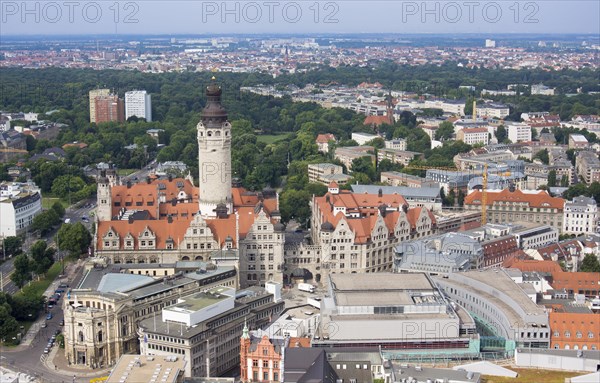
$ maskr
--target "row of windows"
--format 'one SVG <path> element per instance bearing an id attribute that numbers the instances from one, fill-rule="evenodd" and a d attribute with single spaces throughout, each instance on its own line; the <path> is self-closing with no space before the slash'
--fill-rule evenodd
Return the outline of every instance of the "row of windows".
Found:
<path id="1" fill-rule="evenodd" d="M 260 363 L 260 360 L 256 359 L 252 359 L 254 360 L 251 360 L 253 368 L 254 367 L 258 367 Z M 262 367 L 265 368 L 269 368 L 269 360 L 263 360 L 262 363 Z M 273 361 L 272 364 L 272 368 L 279 368 L 279 364 L 278 361 Z M 263 355 L 267 355 L 268 353 L 268 349 L 265 348 L 263 351 Z"/>
<path id="2" fill-rule="evenodd" d="M 569 338 L 571 337 L 571 333 L 569 330 L 565 330 L 563 335 L 564 335 L 565 338 Z M 581 338 L 584 336 L 583 335 L 581 331 L 577 331 L 575 335 L 576 338 Z M 593 339 L 594 337 L 594 333 L 591 331 L 589 331 L 587 335 L 588 335 L 588 338 Z M 558 331 L 554 331 L 553 333 L 553 337 L 560 337 L 560 332 Z"/>
<path id="3" fill-rule="evenodd" d="M 148 348 L 154 350 L 164 351 L 177 354 L 185 354 L 185 351 L 182 349 L 167 346 L 152 344 L 152 343 L 148 343 Z"/>

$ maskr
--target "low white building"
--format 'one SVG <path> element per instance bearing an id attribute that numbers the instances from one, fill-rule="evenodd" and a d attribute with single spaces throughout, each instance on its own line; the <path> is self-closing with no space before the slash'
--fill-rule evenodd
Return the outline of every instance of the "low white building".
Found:
<path id="1" fill-rule="evenodd" d="M 2 183 L 0 186 L 0 237 L 15 236 L 25 231 L 28 226 L 32 223 L 34 217 L 42 211 L 42 200 L 40 190 L 33 183 Z"/>
<path id="2" fill-rule="evenodd" d="M 385 148 L 388 149 L 394 149 L 399 150 L 406 151 L 407 147 L 407 143 L 406 139 L 403 139 L 399 138 L 401 139 L 386 140 L 385 143 Z"/>
<path id="3" fill-rule="evenodd" d="M 566 201 L 564 209 L 563 230 L 563 234 L 581 234 L 596 233 L 598 222 L 598 209 L 596 201 L 592 198 L 583 196 L 574 197 L 572 201 Z"/>
<path id="4" fill-rule="evenodd" d="M 352 133 L 351 138 L 351 139 L 355 141 L 360 145 L 364 145 L 370 141 L 376 138 L 381 138 L 380 136 L 373 134 L 358 132 Z"/>
<path id="5" fill-rule="evenodd" d="M 487 128 L 464 128 L 459 130 L 457 134 L 457 140 L 463 141 L 465 143 L 469 145 L 481 144 L 486 145 L 489 143 L 489 133 Z"/>
<path id="6" fill-rule="evenodd" d="M 532 137 L 531 126 L 524 123 L 513 122 L 506 124 L 506 128 L 509 140 L 514 143 L 526 141 L 531 141 Z"/>

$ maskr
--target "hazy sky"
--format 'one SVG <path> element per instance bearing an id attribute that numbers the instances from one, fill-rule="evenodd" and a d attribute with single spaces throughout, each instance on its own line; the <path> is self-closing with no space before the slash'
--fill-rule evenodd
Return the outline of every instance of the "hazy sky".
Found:
<path id="1" fill-rule="evenodd" d="M 139 0 L 135 1 L 95 0 L 20 1 L 0 0 L 0 35 L 41 34 L 176 34 L 281 33 L 378 33 L 589 33 L 600 34 L 600 1 L 596 0 L 482 1 L 389 1 L 349 0 L 321 1 L 309 0 L 221 1 Z"/>

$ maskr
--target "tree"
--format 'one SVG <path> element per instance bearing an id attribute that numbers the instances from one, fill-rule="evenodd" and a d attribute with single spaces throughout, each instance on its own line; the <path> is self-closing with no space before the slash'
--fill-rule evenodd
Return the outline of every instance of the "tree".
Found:
<path id="1" fill-rule="evenodd" d="M 81 190 L 85 188 L 86 184 L 81 177 L 68 175 L 64 175 L 59 177 L 58 177 L 53 181 L 51 189 L 52 193 L 57 196 L 64 199 L 68 198 L 69 194 L 74 195 Z"/>
<path id="2" fill-rule="evenodd" d="M 549 163 L 549 154 L 547 149 L 542 149 L 544 150 L 539 151 L 534 155 L 533 159 L 538 159 L 544 164 L 548 165 Z"/>
<path id="3" fill-rule="evenodd" d="M 547 182 L 548 187 L 555 187 L 557 183 L 557 175 L 555 170 L 551 170 L 548 174 L 548 184 Z"/>
<path id="4" fill-rule="evenodd" d="M 20 237 L 12 236 L 5 238 L 3 244 L 4 248 L 4 252 L 9 256 L 19 255 L 22 251 L 22 241 Z"/>
<path id="5" fill-rule="evenodd" d="M 48 248 L 46 242 L 41 240 L 35 242 L 32 246 L 30 250 L 31 260 L 31 270 L 40 275 L 45 273 L 50 267 L 54 261 L 54 256 L 55 250 L 52 248 Z"/>
<path id="6" fill-rule="evenodd" d="M 351 166 L 352 173 L 362 173 L 366 175 L 371 182 L 375 181 L 376 173 L 375 167 L 370 156 L 365 156 L 363 157 L 355 158 L 352 162 L 352 168 Z"/>
<path id="7" fill-rule="evenodd" d="M 385 141 L 384 139 L 380 137 L 377 137 L 367 142 L 365 145 L 372 146 L 377 149 L 381 149 L 385 147 Z"/>
<path id="8" fill-rule="evenodd" d="M 508 139 L 508 136 L 507 131 L 504 125 L 500 125 L 496 130 L 495 135 L 496 138 L 499 144 L 500 143 L 506 142 L 504 141 Z"/>
<path id="9" fill-rule="evenodd" d="M 451 122 L 447 121 L 445 121 L 440 124 L 438 128 L 435 132 L 435 139 L 441 141 L 450 139 L 454 134 L 454 126 Z"/>
<path id="10" fill-rule="evenodd" d="M 597 256 L 593 254 L 587 254 L 584 258 L 579 269 L 582 272 L 600 272 L 600 263 Z"/>
<path id="11" fill-rule="evenodd" d="M 79 257 L 81 254 L 86 253 L 91 243 L 92 237 L 88 230 L 79 222 L 75 224 L 63 224 L 58 232 L 58 244 L 60 250 L 68 250 L 72 256 Z"/>
<path id="12" fill-rule="evenodd" d="M 54 209 L 50 209 L 34 217 L 33 221 L 31 226 L 32 230 L 39 230 L 42 235 L 44 235 L 50 231 L 54 226 L 58 224 L 61 220 L 59 216 Z"/>
<path id="13" fill-rule="evenodd" d="M 290 219 L 294 219 L 303 226 L 306 227 L 311 214 L 309 203 L 311 197 L 307 191 L 301 190 L 288 190 L 281 193 L 280 204 L 280 208 L 282 216 L 282 222 L 287 223 Z"/>
<path id="14" fill-rule="evenodd" d="M 11 276 L 11 280 L 15 283 L 16 286 L 20 288 L 31 278 L 30 271 L 30 262 L 29 257 L 25 254 L 19 254 L 15 259 L 13 264 L 14 266 L 14 271 Z"/>
<path id="15" fill-rule="evenodd" d="M 57 213 L 60 218 L 62 218 L 63 217 L 65 213 L 65 209 L 61 202 L 60 201 L 56 201 L 52 206 L 51 208 Z"/>
<path id="16" fill-rule="evenodd" d="M 18 323 L 14 317 L 10 314 L 11 310 L 10 306 L 7 303 L 0 305 L 0 338 L 6 338 L 10 335 L 16 332 L 18 328 Z"/>

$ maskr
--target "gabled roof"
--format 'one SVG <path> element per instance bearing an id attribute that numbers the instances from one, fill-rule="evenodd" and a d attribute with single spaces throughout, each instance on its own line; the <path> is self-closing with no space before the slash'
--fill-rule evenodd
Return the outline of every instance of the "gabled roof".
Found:
<path id="1" fill-rule="evenodd" d="M 363 123 L 365 125 L 374 125 L 378 126 L 382 124 L 390 124 L 390 120 L 391 116 L 379 116 L 371 115 L 366 117 Z"/>
<path id="2" fill-rule="evenodd" d="M 399 220 L 407 220 L 413 230 L 417 227 L 418 219 L 425 213 L 435 224 L 435 216 L 427 209 L 423 207 L 409 208 L 405 214 L 402 206 L 408 206 L 406 200 L 400 194 L 384 194 L 380 195 L 369 193 L 355 193 L 341 189 L 339 194 L 328 193 L 322 197 L 315 197 L 314 203 L 317 204 L 322 215 L 322 222 L 330 222 L 336 227 L 341 220 L 345 220 L 355 235 L 355 242 L 364 243 L 368 241 L 381 213 L 380 208 L 384 205 L 395 210 L 386 211 L 382 219 L 389 232 L 393 232 Z M 345 208 L 346 216 L 341 210 L 336 212 L 335 207 Z M 347 216 L 351 214 L 358 214 L 359 218 Z"/>
<path id="3" fill-rule="evenodd" d="M 328 134 L 319 134 L 316 139 L 316 142 L 319 143 L 327 143 L 330 141 L 335 141 L 336 139 L 334 135 L 330 133 L 326 133 Z"/>
<path id="4" fill-rule="evenodd" d="M 542 190 L 535 193 L 525 193 L 518 189 L 511 192 L 508 188 L 500 191 L 487 191 L 487 206 L 494 205 L 494 203 L 513 202 L 525 202 L 529 204 L 529 207 L 540 208 L 550 208 L 563 209 L 564 205 L 564 199 L 556 197 L 551 197 L 547 192 Z M 464 202 L 465 205 L 481 205 L 482 191 L 476 190 L 466 196 Z"/>

